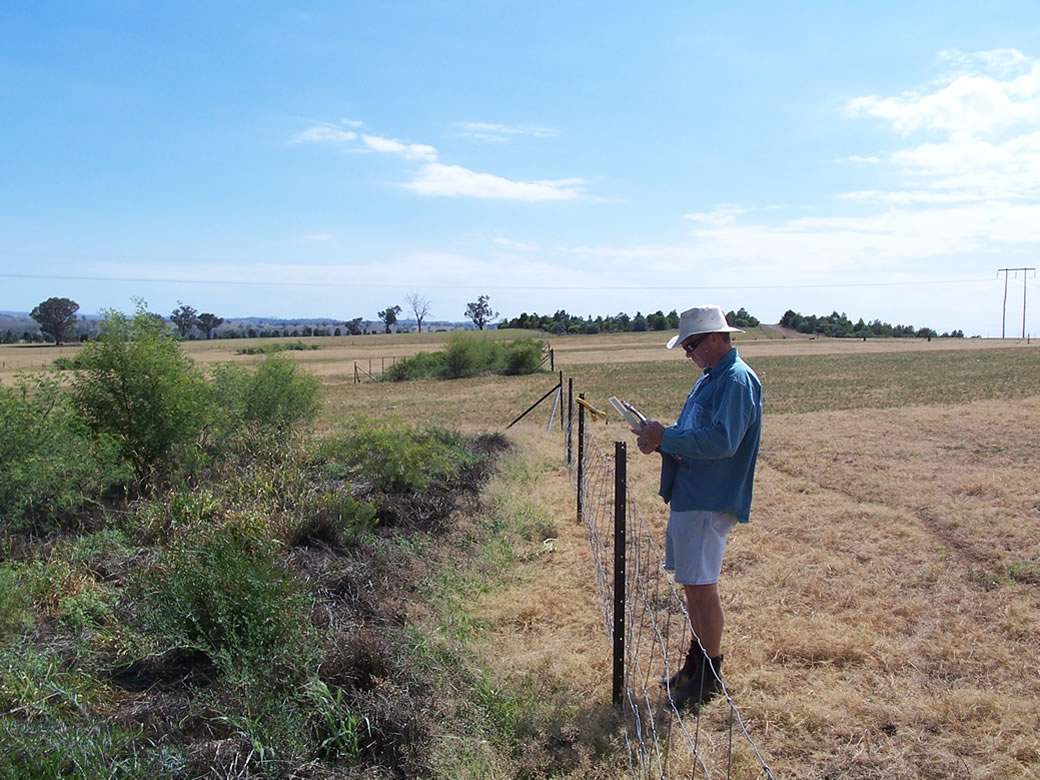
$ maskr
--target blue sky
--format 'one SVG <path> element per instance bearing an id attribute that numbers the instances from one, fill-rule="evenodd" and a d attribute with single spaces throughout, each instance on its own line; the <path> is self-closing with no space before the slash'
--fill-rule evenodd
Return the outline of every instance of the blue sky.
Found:
<path id="1" fill-rule="evenodd" d="M 563 309 L 578 315 L 667 311 L 713 301 L 775 323 L 787 309 L 1000 336 L 1005 268 L 1040 266 L 1040 7 L 1031 2 L 870 3 L 526 2 L 59 2 L 7 0 L 0 10 L 0 309 L 26 311 L 50 295 L 75 298 L 84 313 L 131 308 L 134 296 L 166 315 L 180 302 L 223 316 L 367 318 L 415 291 L 429 299 L 432 319 L 461 320 L 467 303 L 483 293 L 504 317 Z M 1023 285 L 1028 297 L 1026 331 L 1040 333 L 1040 290 L 1031 272 L 1009 279 L 1006 322 L 1009 335 L 1021 333 Z"/>

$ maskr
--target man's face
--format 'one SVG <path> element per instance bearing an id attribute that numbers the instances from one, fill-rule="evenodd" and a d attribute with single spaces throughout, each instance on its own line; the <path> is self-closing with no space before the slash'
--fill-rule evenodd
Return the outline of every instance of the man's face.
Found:
<path id="1" fill-rule="evenodd" d="M 699 368 L 703 370 L 709 365 L 708 354 L 712 341 L 711 337 L 715 334 L 709 333 L 694 335 L 685 340 L 682 344 L 686 357 L 692 359 Z"/>

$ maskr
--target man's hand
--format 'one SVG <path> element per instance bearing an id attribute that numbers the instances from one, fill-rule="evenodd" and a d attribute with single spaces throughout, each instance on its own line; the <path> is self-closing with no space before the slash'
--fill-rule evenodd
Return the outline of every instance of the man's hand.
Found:
<path id="1" fill-rule="evenodd" d="M 661 443 L 663 438 L 664 426 L 656 420 L 651 420 L 646 422 L 638 433 L 637 444 L 641 452 L 645 454 L 650 454 L 654 452 Z"/>

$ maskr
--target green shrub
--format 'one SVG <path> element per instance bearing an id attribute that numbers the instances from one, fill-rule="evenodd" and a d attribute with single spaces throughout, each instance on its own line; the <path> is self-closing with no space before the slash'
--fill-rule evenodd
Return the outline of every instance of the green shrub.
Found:
<path id="1" fill-rule="evenodd" d="M 384 372 L 383 378 L 392 381 L 400 381 L 433 377 L 439 377 L 448 379 L 470 377 L 493 372 L 502 372 L 508 374 L 524 374 L 533 372 L 541 366 L 543 345 L 541 341 L 530 339 L 519 340 L 508 345 L 477 335 L 462 333 L 455 333 L 443 352 L 435 353 L 420 352 L 411 357 L 400 360 Z"/>
<path id="2" fill-rule="evenodd" d="M 274 343 L 265 344 L 260 346 L 243 348 L 236 351 L 239 355 L 252 355 L 263 354 L 268 355 L 285 351 L 307 351 L 320 349 L 320 345 L 312 345 L 304 344 L 301 340 L 296 342 Z"/>
<path id="3" fill-rule="evenodd" d="M 145 310 L 141 302 L 132 320 L 113 310 L 105 311 L 98 339 L 85 345 L 78 359 L 81 368 L 74 379 L 71 391 L 74 403 L 95 430 L 115 437 L 123 455 L 132 465 L 139 480 L 146 481 L 156 474 L 169 474 L 179 469 L 196 467 L 201 461 L 200 437 L 212 413 L 209 386 L 190 358 L 181 351 L 174 332 L 165 329 L 161 319 Z"/>
<path id="4" fill-rule="evenodd" d="M 297 365 L 292 359 L 282 355 L 269 355 L 251 372 L 245 367 L 229 364 L 220 365 L 213 370 L 213 396 L 216 404 L 223 412 L 219 436 L 231 438 L 243 433 L 248 436 L 276 434 L 282 436 L 297 430 L 302 425 L 313 420 L 321 406 L 320 380 Z"/>
<path id="5" fill-rule="evenodd" d="M 68 402 L 67 397 L 54 379 L 43 377 L 22 378 L 17 389 L 0 387 L 0 494 L 0 526 L 17 530 L 47 531 L 52 529 L 86 505 L 98 501 L 111 486 L 125 482 L 131 476 L 121 462 L 116 441 L 106 434 L 95 435 Z"/>
<path id="6" fill-rule="evenodd" d="M 74 370 L 80 367 L 79 366 L 78 355 L 74 356 L 67 356 L 63 355 L 54 359 L 52 363 L 52 368 L 59 371 Z"/>
<path id="7" fill-rule="evenodd" d="M 391 381 L 413 380 L 441 376 L 445 370 L 445 364 L 444 353 L 435 353 L 419 352 L 414 355 L 398 360 L 383 373 L 383 379 Z"/>
<path id="8" fill-rule="evenodd" d="M 322 443 L 320 452 L 330 473 L 362 483 L 369 484 L 382 493 L 414 492 L 424 490 L 434 481 L 447 481 L 457 476 L 462 468 L 473 464 L 475 459 L 466 447 L 463 438 L 455 433 L 436 428 L 373 426 L 366 425 L 352 435 L 330 438 Z"/>
<path id="9" fill-rule="evenodd" d="M 470 377 L 498 369 L 502 365 L 504 348 L 500 342 L 464 333 L 457 333 L 452 335 L 444 352 L 445 378 L 457 378 Z"/>
<path id="10" fill-rule="evenodd" d="M 534 339 L 524 339 L 513 342 L 506 348 L 504 373 L 516 375 L 533 373 L 541 366 L 544 346 L 542 342 Z"/>
<path id="11" fill-rule="evenodd" d="M 317 651 L 306 617 L 307 602 L 299 581 L 274 561 L 275 545 L 263 520 L 242 519 L 220 526 L 200 527 L 179 536 L 160 556 L 154 567 L 139 576 L 134 589 L 142 606 L 141 616 L 145 630 L 166 646 L 198 649 L 207 655 L 223 673 L 235 679 L 257 677 L 269 681 L 305 674 Z"/>

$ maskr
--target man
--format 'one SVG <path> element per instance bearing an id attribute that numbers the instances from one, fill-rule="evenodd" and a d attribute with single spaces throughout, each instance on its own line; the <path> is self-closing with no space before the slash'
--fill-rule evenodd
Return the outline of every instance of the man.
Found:
<path id="1" fill-rule="evenodd" d="M 749 521 L 754 473 L 759 448 L 762 414 L 761 382 L 731 344 L 731 332 L 744 332 L 728 325 L 721 307 L 703 304 L 681 313 L 679 334 L 669 341 L 666 348 L 681 347 L 703 372 L 690 393 L 675 424 L 666 428 L 659 421 L 648 421 L 638 432 L 638 447 L 643 454 L 663 453 L 660 494 L 671 506 L 666 535 L 666 570 L 673 571 L 676 583 L 682 585 L 694 634 L 683 668 L 666 682 L 676 708 L 701 706 L 721 691 L 722 637 L 724 619 L 718 584 L 727 534 L 739 522 Z"/>

